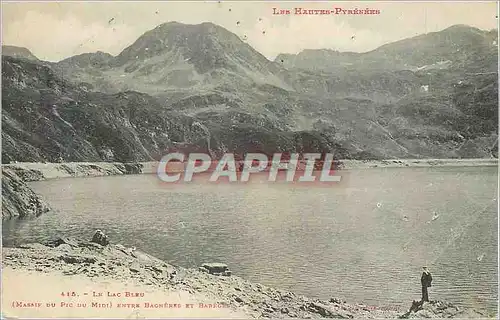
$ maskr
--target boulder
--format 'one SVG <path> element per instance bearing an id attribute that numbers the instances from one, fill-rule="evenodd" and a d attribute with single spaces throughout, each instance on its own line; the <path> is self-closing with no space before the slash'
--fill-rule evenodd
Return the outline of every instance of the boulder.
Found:
<path id="1" fill-rule="evenodd" d="M 109 242 L 108 238 L 101 230 L 97 230 L 94 235 L 91 241 L 91 242 L 99 244 L 103 246 L 105 246 L 109 244 Z"/>
<path id="2" fill-rule="evenodd" d="M 59 251 L 68 252 L 72 251 L 73 248 L 70 245 L 66 244 L 62 244 L 58 246 L 55 249 Z"/>
<path id="3" fill-rule="evenodd" d="M 81 264 L 85 263 L 92 264 L 96 262 L 97 258 L 93 256 L 85 255 L 64 255 L 59 258 L 66 263 L 71 264 Z"/>
<path id="4" fill-rule="evenodd" d="M 61 236 L 54 240 L 47 242 L 47 246 L 52 247 L 58 247 L 62 245 L 67 245 L 73 248 L 79 246 L 79 242 L 77 239 Z"/>
<path id="5" fill-rule="evenodd" d="M 330 303 L 339 304 L 345 303 L 347 302 L 339 298 L 332 297 L 329 301 Z"/>
<path id="6" fill-rule="evenodd" d="M 326 305 L 322 303 L 318 302 L 311 302 L 306 306 L 305 310 L 310 311 L 308 312 L 316 313 L 326 318 L 332 318 L 349 319 L 354 317 L 352 314 L 346 311 L 342 310 L 333 310 L 331 309 Z"/>
<path id="7" fill-rule="evenodd" d="M 143 168 L 143 164 L 137 163 L 125 163 L 124 166 L 126 175 L 127 174 L 138 174 L 142 173 Z"/>
<path id="8" fill-rule="evenodd" d="M 197 269 L 201 272 L 208 273 L 209 272 L 208 269 L 207 269 L 204 267 L 200 267 Z"/>
<path id="9" fill-rule="evenodd" d="M 200 268 L 199 266 L 199 271 L 208 273 L 214 275 L 230 276 L 231 275 L 231 271 L 229 270 L 227 265 L 222 263 L 204 263 Z"/>

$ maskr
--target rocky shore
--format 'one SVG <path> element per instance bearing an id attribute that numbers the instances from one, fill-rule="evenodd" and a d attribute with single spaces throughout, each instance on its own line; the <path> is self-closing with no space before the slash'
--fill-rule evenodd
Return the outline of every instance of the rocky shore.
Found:
<path id="1" fill-rule="evenodd" d="M 81 162 L 47 163 L 17 162 L 16 163 L 4 164 L 1 167 L 14 171 L 25 181 L 37 181 L 55 178 L 84 177 L 114 175 L 131 174 L 151 174 L 155 173 L 159 162 L 141 162 L 129 163 L 107 162 Z M 404 168 L 408 167 L 415 168 L 442 167 L 465 167 L 498 166 L 498 158 L 477 159 L 398 159 L 376 160 L 337 160 L 338 169 L 343 170 L 373 168 Z"/>
<path id="2" fill-rule="evenodd" d="M 95 284 L 105 282 L 107 286 L 131 281 L 156 292 L 174 292 L 196 300 L 202 297 L 211 305 L 222 306 L 235 317 L 266 318 L 300 318 L 304 319 L 323 318 L 338 318 L 342 319 L 363 318 L 487 318 L 475 310 L 461 309 L 449 303 L 438 301 L 426 303 L 422 306 L 416 306 L 409 302 L 407 310 L 387 307 L 372 307 L 360 304 L 349 304 L 337 298 L 332 298 L 328 301 L 315 300 L 289 292 L 272 288 L 256 283 L 252 283 L 229 273 L 215 275 L 204 269 L 221 266 L 209 262 L 199 269 L 187 269 L 172 265 L 136 249 L 111 243 L 100 235 L 89 241 L 61 237 L 49 243 L 42 244 L 38 243 L 28 244 L 15 248 L 3 248 L 3 266 L 4 270 L 3 275 L 20 273 L 47 274 L 59 277 L 63 283 L 77 277 L 91 278 Z M 22 298 L 12 296 L 10 289 L 4 285 L 4 292 L 10 293 L 4 298 L 17 299 Z M 150 299 L 143 299 L 137 301 L 156 303 Z M 9 301 L 4 301 L 4 306 L 10 306 Z M 162 317 L 166 317 L 169 313 L 165 310 Z M 10 279 L 2 279 L 5 284 Z M 144 306 L 137 304 L 139 310 Z M 203 317 L 203 312 L 197 317 Z"/>
<path id="3" fill-rule="evenodd" d="M 441 167 L 481 167 L 485 166 L 492 167 L 498 167 L 498 158 L 485 158 L 483 159 L 479 158 L 477 159 L 398 159 L 376 160 L 340 160 L 340 169 L 346 169 L 344 170 L 355 169 L 382 168 L 418 168 Z"/>
<path id="4" fill-rule="evenodd" d="M 36 217 L 50 210 L 50 206 L 25 183 L 25 181 L 12 170 L 2 168 L 2 219 L 8 219 L 16 217 L 20 218 L 31 217 Z"/>
<path id="5" fill-rule="evenodd" d="M 125 163 L 103 162 L 78 162 L 56 163 L 28 163 L 16 162 L 18 163 L 2 164 L 2 170 L 8 170 L 15 173 L 25 182 L 36 181 L 58 178 L 68 178 L 101 176 L 146 173 L 143 169 L 148 169 L 148 163 Z M 153 173 L 152 168 L 148 172 Z"/>

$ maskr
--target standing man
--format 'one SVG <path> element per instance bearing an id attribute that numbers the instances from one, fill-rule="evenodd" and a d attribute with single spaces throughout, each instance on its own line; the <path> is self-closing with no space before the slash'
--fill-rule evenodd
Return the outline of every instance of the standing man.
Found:
<path id="1" fill-rule="evenodd" d="M 424 302 L 429 302 L 428 293 L 428 287 L 431 287 L 432 277 L 429 271 L 428 270 L 427 266 L 423 266 L 423 272 L 421 277 L 422 291 L 422 297 L 421 301 Z"/>

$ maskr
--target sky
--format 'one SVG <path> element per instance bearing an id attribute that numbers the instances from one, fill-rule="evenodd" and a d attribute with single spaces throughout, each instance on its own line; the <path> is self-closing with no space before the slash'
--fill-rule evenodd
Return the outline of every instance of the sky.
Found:
<path id="1" fill-rule="evenodd" d="M 497 3 L 493 1 L 487 2 L 474 1 L 466 2 L 360 2 L 264 1 L 258 2 L 228 1 L 164 2 L 160 1 L 94 2 L 2 2 L 2 44 L 26 47 L 41 60 L 58 61 L 73 55 L 89 52 L 103 51 L 116 55 L 132 43 L 145 32 L 165 22 L 174 21 L 190 24 L 196 24 L 209 21 L 222 26 L 238 35 L 254 48 L 271 60 L 279 53 L 297 53 L 305 49 L 330 49 L 342 51 L 367 52 L 387 43 L 429 32 L 439 31 L 455 24 L 464 24 L 487 30 L 498 28 Z M 273 8 L 293 10 L 298 7 L 308 9 L 379 9 L 380 15 L 273 15 Z"/>

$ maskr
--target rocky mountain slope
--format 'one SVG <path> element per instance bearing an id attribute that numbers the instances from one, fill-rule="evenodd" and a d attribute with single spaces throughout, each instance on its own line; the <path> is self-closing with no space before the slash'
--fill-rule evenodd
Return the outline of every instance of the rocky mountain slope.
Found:
<path id="1" fill-rule="evenodd" d="M 281 131 L 276 128 L 266 126 L 266 120 L 249 114 L 235 112 L 228 118 L 207 120 L 206 125 L 194 118 L 170 111 L 162 107 L 157 99 L 142 93 L 131 91 L 109 94 L 88 91 L 81 87 L 74 86 L 58 76 L 50 67 L 5 56 L 2 61 L 3 78 L 2 97 L 3 108 L 2 117 L 2 158 L 4 162 L 19 161 L 35 162 L 40 161 L 54 162 L 63 161 L 117 161 L 121 162 L 136 161 L 159 160 L 166 150 L 180 146 L 190 146 L 204 152 L 221 153 L 229 150 L 238 152 L 265 151 L 273 152 L 277 150 L 322 152 L 337 149 L 342 156 L 350 157 L 347 151 L 332 140 L 318 132 L 303 132 Z"/>
<path id="2" fill-rule="evenodd" d="M 18 58 L 22 58 L 35 61 L 40 61 L 36 56 L 31 53 L 31 51 L 26 48 L 22 47 L 6 45 L 2 45 L 2 55 L 14 57 Z"/>
<path id="3" fill-rule="evenodd" d="M 234 151 L 241 153 L 253 151 L 315 151 L 335 153 L 337 158 L 442 158 L 497 157 L 498 98 L 497 57 L 494 34 L 465 26 L 458 26 L 385 45 L 371 52 L 363 54 L 308 50 L 298 55 L 292 65 L 287 65 L 283 56 L 272 63 L 232 33 L 212 23 L 193 25 L 169 22 L 147 32 L 116 56 L 101 52 L 78 55 L 54 64 L 4 56 L 2 60 L 3 161 L 144 161 L 158 159 L 166 150 L 182 146 L 217 154 Z"/>
<path id="4" fill-rule="evenodd" d="M 155 95 L 171 96 L 173 90 L 176 96 L 188 89 L 204 90 L 217 89 L 230 93 L 252 84 L 270 84 L 287 88 L 286 84 L 276 75 L 279 71 L 279 65 L 268 60 L 233 33 L 217 25 L 208 22 L 197 25 L 188 25 L 175 22 L 167 22 L 145 33 L 132 44 L 115 57 L 100 52 L 85 54 L 63 60 L 54 66 L 62 74 L 79 82 L 89 82 L 99 90 L 111 93 L 120 91 L 133 90 Z"/>

